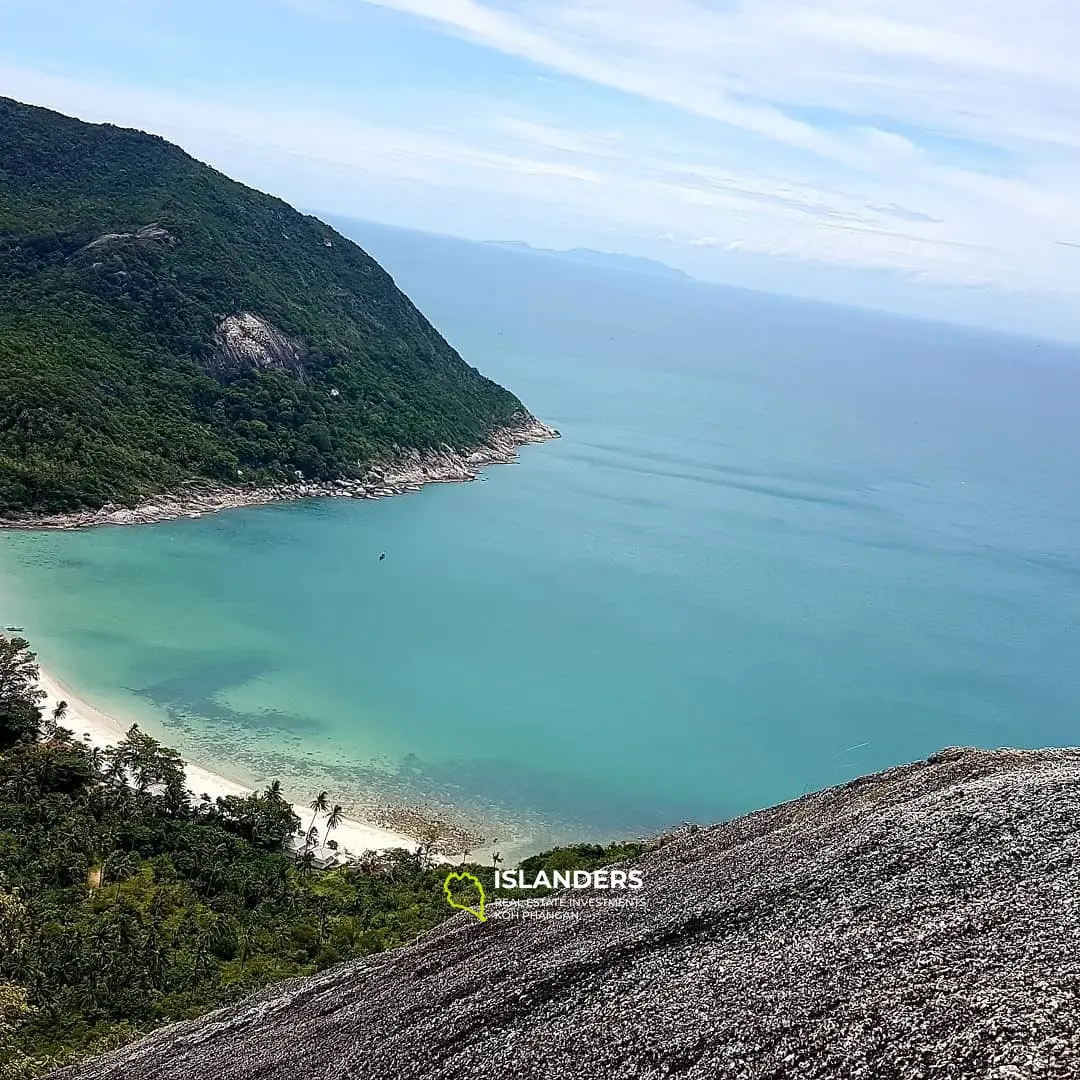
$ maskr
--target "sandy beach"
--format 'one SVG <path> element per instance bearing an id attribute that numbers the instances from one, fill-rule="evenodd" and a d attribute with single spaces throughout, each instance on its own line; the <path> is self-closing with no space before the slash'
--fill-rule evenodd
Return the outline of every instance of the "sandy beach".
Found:
<path id="1" fill-rule="evenodd" d="M 41 670 L 38 683 L 47 696 L 41 708 L 50 713 L 59 701 L 67 702 L 67 710 L 61 725 L 73 731 L 76 737 L 97 746 L 114 745 L 123 739 L 131 725 L 104 713 L 81 699 L 48 673 Z M 346 818 L 332 834 L 342 854 L 358 856 L 366 852 L 402 848 L 412 851 L 419 845 L 416 839 L 386 828 Z M 193 763 L 185 761 L 189 789 L 196 798 L 208 793 L 212 799 L 222 796 L 251 794 L 252 789 Z M 309 828 L 315 815 L 309 807 L 294 803 L 293 808 L 305 830 Z"/>

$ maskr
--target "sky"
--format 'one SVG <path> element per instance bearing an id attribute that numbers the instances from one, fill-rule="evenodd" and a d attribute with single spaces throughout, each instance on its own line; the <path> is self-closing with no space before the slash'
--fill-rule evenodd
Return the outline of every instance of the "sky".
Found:
<path id="1" fill-rule="evenodd" d="M 156 131 L 229 174 L 313 212 L 350 216 L 482 240 L 520 240 L 546 248 L 589 247 L 655 258 L 711 280 L 1080 341 L 1080 6 L 1073 0 L 564 0 L 109 0 L 3 0 L 0 4 L 0 93 L 76 115 Z"/>

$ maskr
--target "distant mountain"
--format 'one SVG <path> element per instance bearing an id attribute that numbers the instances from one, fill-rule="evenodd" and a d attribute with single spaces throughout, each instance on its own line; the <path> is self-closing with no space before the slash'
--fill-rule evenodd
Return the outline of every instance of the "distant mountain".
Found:
<path id="1" fill-rule="evenodd" d="M 690 275 L 679 269 L 653 259 L 616 253 L 612 253 L 586 248 L 560 250 L 537 248 L 522 241 L 489 241 L 491 245 L 509 249 L 617 270 L 655 276 L 683 279 L 690 279 Z"/>
<path id="2" fill-rule="evenodd" d="M 0 97 L 0 517 L 60 512 L 115 503 L 129 505 L 197 480 L 239 487 L 348 479 L 403 450 L 470 450 L 533 421 L 518 399 L 465 363 L 369 255 L 321 221 L 228 178 L 158 137 L 109 125 L 94 125 Z"/>

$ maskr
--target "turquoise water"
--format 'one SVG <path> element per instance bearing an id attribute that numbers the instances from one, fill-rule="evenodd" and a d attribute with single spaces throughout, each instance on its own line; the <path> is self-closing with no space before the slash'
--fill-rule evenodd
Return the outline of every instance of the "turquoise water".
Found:
<path id="1" fill-rule="evenodd" d="M 379 502 L 318 502 L 254 509 L 146 528 L 0 536 L 0 618 L 27 627 L 47 667 L 88 700 L 142 719 L 179 746 L 246 780 L 282 775 L 300 797 L 317 786 L 529 823 L 532 838 L 641 833 L 684 819 L 715 820 L 956 744 L 1031 746 L 1080 743 L 1080 685 L 1076 677 L 1080 517 L 1080 353 L 1060 347 L 681 282 L 620 274 L 492 248 L 358 225 L 352 229 L 469 360 L 513 389 L 565 438 L 523 451 L 520 465 L 488 469 L 485 483 L 441 486 Z"/>

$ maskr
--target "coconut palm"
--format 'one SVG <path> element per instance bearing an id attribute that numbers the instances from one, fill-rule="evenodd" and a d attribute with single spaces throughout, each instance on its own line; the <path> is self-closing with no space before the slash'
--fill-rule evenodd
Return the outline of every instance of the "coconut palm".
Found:
<path id="1" fill-rule="evenodd" d="M 326 843 L 329 839 L 330 833 L 340 826 L 344 818 L 344 812 L 343 807 L 339 804 L 335 804 L 328 814 L 326 824 L 326 834 L 324 838 L 324 849 Z"/>

